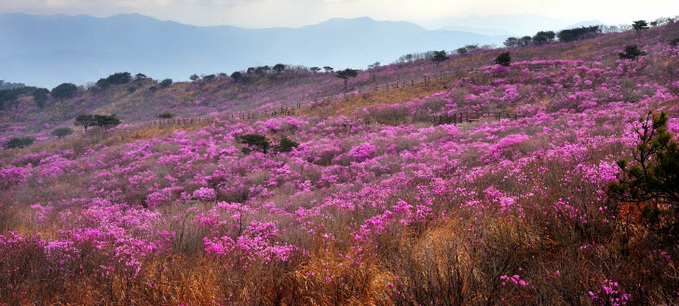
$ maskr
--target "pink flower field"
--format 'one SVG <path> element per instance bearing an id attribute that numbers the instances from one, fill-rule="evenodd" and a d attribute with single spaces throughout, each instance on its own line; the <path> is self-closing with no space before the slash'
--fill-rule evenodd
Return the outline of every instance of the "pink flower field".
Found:
<path id="1" fill-rule="evenodd" d="M 667 132 L 679 133 L 679 49 L 667 43 L 679 35 L 679 22 L 637 33 L 633 31 L 599 35 L 588 40 L 509 49 L 514 59 L 509 68 L 492 63 L 501 50 L 484 50 L 453 56 L 439 67 L 425 60 L 373 68 L 350 80 L 352 95 L 312 102 L 314 98 L 342 93 L 342 80 L 326 75 L 288 75 L 283 96 L 267 97 L 253 89 L 250 97 L 226 96 L 236 83 L 175 84 L 137 105 L 145 110 L 128 119 L 112 105 L 95 109 L 118 113 L 124 124 L 109 130 L 91 128 L 60 140 L 38 141 L 30 147 L 0 151 L 0 302 L 9 305 L 58 304 L 190 305 L 334 304 L 339 305 L 472 305 L 483 304 L 592 305 L 679 304 L 679 247 L 661 243 L 657 233 L 647 226 L 639 206 L 612 198 L 608 186 L 624 174 L 616 161 L 634 156 L 640 142 L 639 133 L 649 123 L 648 113 L 668 113 Z M 3 130 L 3 136 L 48 135 L 53 127 L 71 125 L 73 116 L 49 117 L 50 130 L 42 122 Z M 186 126 L 148 124 L 160 110 L 209 119 Z M 62 103 L 77 113 L 98 102 L 86 92 Z M 617 54 L 632 42 L 648 53 L 637 60 L 621 60 Z M 242 141 L 245 134 L 263 135 L 271 146 L 265 153 Z M 241 112 L 270 112 L 285 106 L 296 112 L 247 118 Z M 30 120 L 40 114 L 31 106 L 6 111 Z M 411 82 L 398 88 L 369 91 L 379 82 Z M 419 85 L 410 80 L 445 74 L 445 78 Z M 299 145 L 283 151 L 285 137 Z M 184 99 L 187 93 L 204 95 Z"/>

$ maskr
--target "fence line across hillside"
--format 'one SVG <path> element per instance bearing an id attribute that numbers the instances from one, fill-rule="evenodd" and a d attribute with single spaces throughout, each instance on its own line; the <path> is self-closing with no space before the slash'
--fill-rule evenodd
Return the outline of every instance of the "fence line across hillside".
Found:
<path id="1" fill-rule="evenodd" d="M 346 99 L 361 94 L 374 93 L 391 89 L 405 88 L 437 81 L 458 74 L 460 71 L 449 71 L 447 72 L 442 72 L 436 75 L 426 75 L 419 78 L 411 78 L 409 81 L 405 80 L 398 80 L 394 82 L 388 82 L 381 84 L 370 85 L 359 88 L 352 92 L 320 97 L 312 100 L 305 100 L 295 103 L 295 105 L 283 106 L 279 108 L 266 110 L 259 109 L 251 111 L 227 112 L 217 116 L 159 119 L 153 121 L 152 125 L 189 125 L 208 124 L 214 122 L 215 118 L 225 119 L 258 120 L 264 118 L 269 118 L 279 116 L 293 116 L 297 115 L 297 111 L 304 106 L 326 103 L 341 99 Z M 519 115 L 506 112 L 490 112 L 478 115 L 471 113 L 461 113 L 453 115 L 444 115 L 432 118 L 432 122 L 440 124 L 456 124 L 464 122 L 472 122 L 477 121 L 483 117 L 497 118 L 497 120 L 506 119 L 519 119 Z M 536 70 L 561 66 L 557 64 L 547 63 L 541 63 L 539 64 L 530 64 L 520 66 L 531 70 Z M 470 69 L 469 72 L 473 71 L 484 70 L 478 68 L 476 69 Z"/>

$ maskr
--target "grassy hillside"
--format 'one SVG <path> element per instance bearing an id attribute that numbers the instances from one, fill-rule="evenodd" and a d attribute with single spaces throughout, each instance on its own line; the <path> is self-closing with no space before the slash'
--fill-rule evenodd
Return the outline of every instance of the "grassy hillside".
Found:
<path id="1" fill-rule="evenodd" d="M 679 304 L 678 246 L 662 243 L 663 233 L 653 230 L 640 208 L 656 205 L 668 212 L 667 203 L 648 201 L 637 205 L 609 196 L 607 185 L 624 177 L 616 160 L 633 157 L 648 111 L 668 113 L 667 131 L 679 133 L 679 49 L 667 44 L 679 35 L 679 23 L 635 33 L 606 34 L 578 42 L 511 49 L 513 64 L 509 67 L 491 65 L 499 50 L 483 50 L 462 56 L 456 55 L 436 68 L 431 61 L 386 66 L 363 72 L 351 83 L 351 95 L 302 105 L 293 116 L 271 116 L 249 119 L 228 116 L 231 112 L 274 109 L 342 92 L 342 81 L 329 75 L 295 75 L 263 76 L 246 85 L 225 80 L 176 85 L 150 93 L 151 81 L 140 82 L 133 94 L 122 88 L 87 93 L 63 103 L 86 108 L 87 112 L 114 112 L 129 123 L 110 130 L 93 129 L 58 141 L 38 142 L 29 148 L 0 151 L 0 300 L 9 304 L 210 304 L 402 304 L 525 304 L 568 305 Z M 144 123 L 163 110 L 192 116 L 226 110 L 204 121 L 181 125 Z M 617 54 L 632 42 L 648 53 L 637 60 L 620 60 Z M 248 134 L 264 135 L 270 144 L 268 149 L 246 141 Z M 443 75 L 422 84 L 413 81 Z M 447 123 L 463 114 L 463 123 Z M 40 113 L 25 109 L 26 118 Z M 385 87 L 375 91 L 376 79 Z"/>

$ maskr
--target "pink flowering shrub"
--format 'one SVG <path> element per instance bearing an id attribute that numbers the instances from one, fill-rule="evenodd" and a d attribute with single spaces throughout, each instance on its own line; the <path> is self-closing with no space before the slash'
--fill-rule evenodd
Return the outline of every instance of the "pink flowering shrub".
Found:
<path id="1" fill-rule="evenodd" d="M 376 151 L 376 147 L 369 143 L 362 143 L 352 148 L 347 154 L 355 161 L 358 162 L 362 162 L 373 157 Z"/>
<path id="2" fill-rule="evenodd" d="M 192 197 L 194 199 L 207 202 L 208 201 L 212 201 L 216 199 L 217 197 L 215 190 L 212 188 L 206 188 L 202 187 L 193 192 Z"/>

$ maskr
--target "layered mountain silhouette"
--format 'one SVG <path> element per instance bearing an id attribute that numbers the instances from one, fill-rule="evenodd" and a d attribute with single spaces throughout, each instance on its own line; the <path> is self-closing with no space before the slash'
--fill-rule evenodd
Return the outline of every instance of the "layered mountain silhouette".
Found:
<path id="1" fill-rule="evenodd" d="M 242 70 L 255 66 L 280 63 L 311 66 L 331 66 L 337 68 L 363 68 L 377 61 L 388 64 L 404 54 L 434 50 L 451 50 L 469 44 L 501 44 L 506 36 L 489 36 L 458 31 L 430 31 L 413 23 L 386 21 L 376 21 L 366 17 L 353 19 L 332 19 L 322 23 L 295 29 L 286 28 L 246 29 L 228 26 L 197 27 L 170 21 L 163 21 L 136 14 L 118 15 L 106 18 L 87 16 L 52 15 L 42 16 L 13 13 L 0 15 L 0 79 L 40 86 L 52 87 L 66 81 L 84 85 L 115 72 L 128 71 L 134 74 L 140 72 L 157 79 L 168 78 L 185 81 L 192 73 L 205 74 Z"/>

